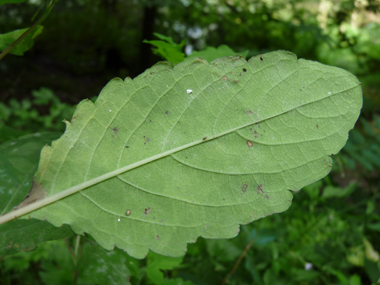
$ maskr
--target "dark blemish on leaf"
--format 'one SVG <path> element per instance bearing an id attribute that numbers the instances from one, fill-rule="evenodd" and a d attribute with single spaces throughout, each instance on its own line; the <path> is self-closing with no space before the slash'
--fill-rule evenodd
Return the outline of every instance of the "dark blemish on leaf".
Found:
<path id="1" fill-rule="evenodd" d="M 160 238 L 159 234 L 158 236 L 157 234 L 156 239 L 159 240 Z"/>
<path id="2" fill-rule="evenodd" d="M 145 138 L 145 136 L 142 137 Z"/>
<path id="3" fill-rule="evenodd" d="M 125 146 L 125 148 L 129 148 L 129 146 Z"/>
<path id="4" fill-rule="evenodd" d="M 317 124 L 316 123 L 316 128 L 319 129 L 319 125 Z"/>
<path id="5" fill-rule="evenodd" d="M 150 142 L 151 141 L 149 137 L 148 139 L 147 137 L 146 142 Z"/>
<path id="6" fill-rule="evenodd" d="M 149 122 L 152 122 L 150 119 Z"/>
<path id="7" fill-rule="evenodd" d="M 242 69 L 243 72 L 247 72 L 247 69 L 245 68 Z"/>
<path id="8" fill-rule="evenodd" d="M 250 110 L 246 113 L 251 114 L 252 114 L 254 113 Z"/>
<path id="9" fill-rule="evenodd" d="M 144 214 L 147 215 L 150 213 L 151 209 L 150 207 L 146 208 L 145 209 Z"/>
<path id="10" fill-rule="evenodd" d="M 187 155 L 185 158 L 187 159 Z"/>
<path id="11" fill-rule="evenodd" d="M 247 143 L 248 147 L 252 147 L 253 145 L 251 141 L 247 141 Z"/>
<path id="12" fill-rule="evenodd" d="M 222 200 L 225 201 L 224 197 Z"/>
<path id="13" fill-rule="evenodd" d="M 168 115 L 169 113 L 169 111 L 166 111 L 165 114 Z"/>
<path id="14" fill-rule="evenodd" d="M 264 198 L 269 199 L 269 196 L 267 195 L 264 196 L 266 197 Z"/>
<path id="15" fill-rule="evenodd" d="M 233 79 L 232 83 L 236 84 L 240 82 L 238 80 L 234 80 Z"/>
<path id="16" fill-rule="evenodd" d="M 360 85 L 363 83 L 359 82 L 359 86 Z"/>
<path id="17" fill-rule="evenodd" d="M 252 128 L 249 129 L 252 131 Z"/>
<path id="18" fill-rule="evenodd" d="M 261 128 L 259 124 L 258 127 L 259 128 Z"/>
<path id="19" fill-rule="evenodd" d="M 259 185 L 258 186 L 256 190 L 258 194 L 264 193 L 263 192 L 263 185 L 261 184 Z"/>
<path id="20" fill-rule="evenodd" d="M 248 185 L 247 184 L 243 184 L 242 189 L 241 187 L 242 191 L 242 192 L 246 192 L 246 191 L 248 187 Z"/>
<path id="21" fill-rule="evenodd" d="M 117 134 L 119 130 L 120 129 L 117 129 L 116 127 L 112 129 L 115 134 Z"/>
<path id="22" fill-rule="evenodd" d="M 19 209 L 23 207 L 33 203 L 40 200 L 44 199 L 46 196 L 46 192 L 42 185 L 42 183 L 38 183 L 33 180 L 31 189 L 30 190 L 26 197 L 24 198 L 20 204 L 15 207 L 14 206 L 14 210 Z"/>
<path id="23" fill-rule="evenodd" d="M 228 78 L 225 76 L 222 77 L 223 80 L 227 80 Z"/>
<path id="24" fill-rule="evenodd" d="M 161 224 L 163 221 L 164 220 L 160 220 Z"/>
<path id="25" fill-rule="evenodd" d="M 239 76 L 241 76 L 241 73 L 239 73 Z"/>
<path id="26" fill-rule="evenodd" d="M 155 220 L 155 217 L 153 217 L 153 220 Z"/>
<path id="27" fill-rule="evenodd" d="M 206 140 L 208 138 L 206 137 L 205 137 L 201 140 Z"/>
<path id="28" fill-rule="evenodd" d="M 257 138 L 258 136 L 258 134 L 255 130 L 254 132 L 254 137 Z"/>
<path id="29" fill-rule="evenodd" d="M 260 60 L 263 61 L 263 57 L 260 57 Z"/>
<path id="30" fill-rule="evenodd" d="M 131 210 L 127 209 L 129 210 L 126 210 L 125 215 L 128 216 L 131 214 Z"/>

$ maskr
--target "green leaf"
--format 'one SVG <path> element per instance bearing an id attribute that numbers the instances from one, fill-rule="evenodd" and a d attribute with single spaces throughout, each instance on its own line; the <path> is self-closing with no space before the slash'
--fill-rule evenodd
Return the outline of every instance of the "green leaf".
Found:
<path id="1" fill-rule="evenodd" d="M 9 4 L 16 3 L 22 3 L 27 1 L 29 0 L 0 0 L 0 5 L 3 5 L 9 3 Z"/>
<path id="2" fill-rule="evenodd" d="M 341 198 L 346 197 L 353 193 L 356 189 L 357 188 L 357 184 L 355 183 L 351 183 L 353 184 L 349 184 L 346 188 L 337 187 L 330 185 L 326 186 L 323 190 L 323 192 L 322 197 L 327 198 L 337 197 Z"/>
<path id="3" fill-rule="evenodd" d="M 174 65 L 178 63 L 183 61 L 185 58 L 185 54 L 181 52 L 184 45 L 185 45 L 187 41 L 186 39 L 184 40 L 179 44 L 174 43 L 173 39 L 170 37 L 165 36 L 157 33 L 154 33 L 155 36 L 162 40 L 163 41 L 153 40 L 149 41 L 145 40 L 142 42 L 150 44 L 156 47 L 157 47 L 157 49 L 153 49 L 153 52 L 158 55 L 162 57 Z"/>
<path id="4" fill-rule="evenodd" d="M 148 259 L 148 264 L 146 270 L 147 277 L 154 283 L 152 284 L 158 284 L 156 285 L 164 284 L 164 275 L 162 271 L 160 270 L 171 270 L 179 266 L 182 262 L 183 257 L 169 257 L 160 255 L 150 251 L 147 257 Z"/>
<path id="5" fill-rule="evenodd" d="M 43 26 L 39 25 L 30 33 L 19 43 L 12 49 L 9 53 L 16 55 L 21 56 L 34 45 L 34 38 L 40 34 L 42 33 Z M 16 40 L 25 32 L 29 29 L 27 28 L 25 29 L 17 30 L 4 34 L 0 34 L 0 51 L 4 50 Z"/>
<path id="6" fill-rule="evenodd" d="M 124 252 L 120 250 L 108 251 L 105 250 L 96 244 L 87 241 L 83 246 L 79 269 L 80 275 L 78 280 L 78 284 L 130 284 L 128 281 L 131 275 L 131 274 L 126 264 L 131 258 Z"/>
<path id="7" fill-rule="evenodd" d="M 217 48 L 212 47 L 208 47 L 205 49 L 201 51 L 195 51 L 190 55 L 187 57 L 190 58 L 197 57 L 205 59 L 208 61 L 212 61 L 218 58 L 223 57 L 236 55 L 240 55 L 244 57 L 246 57 L 248 53 L 248 50 L 243 52 L 236 52 L 226 45 L 222 45 Z"/>
<path id="8" fill-rule="evenodd" d="M 16 139 L 21 136 L 24 135 L 26 135 L 27 132 L 26 131 L 22 131 L 14 128 L 12 128 L 6 125 L 2 122 L 0 122 L 0 144 L 12 139 Z"/>
<path id="9" fill-rule="evenodd" d="M 187 59 L 173 69 L 167 64 L 155 65 L 133 80 L 113 79 L 102 91 L 95 103 L 85 99 L 79 105 L 63 136 L 42 150 L 39 168 L 30 194 L 46 198 L 15 211 L 12 216 L 0 217 L 0 224 L 16 214 L 23 215 L 44 206 L 29 216 L 47 220 L 55 225 L 69 224 L 77 234 L 88 233 L 107 250 L 116 246 L 139 258 L 143 258 L 150 249 L 162 255 L 179 256 L 185 253 L 187 243 L 195 242 L 198 236 L 209 238 L 232 238 L 238 234 L 240 225 L 288 209 L 292 200 L 291 190 L 297 190 L 327 175 L 331 168 L 331 154 L 336 154 L 344 145 L 359 115 L 362 103 L 362 91 L 357 78 L 345 70 L 298 58 L 290 52 L 278 51 L 252 58 L 248 62 L 239 56 L 218 59 L 210 63 L 197 58 Z"/>
<path id="10" fill-rule="evenodd" d="M 29 191 L 32 184 L 32 178 L 37 169 L 40 150 L 42 146 L 59 136 L 57 133 L 38 133 L 36 134 L 24 136 L 16 140 L 8 141 L 0 146 L 0 210 L 1 215 L 7 212 L 20 203 Z M 36 249 L 36 244 L 44 241 L 62 238 L 70 234 L 71 230 L 67 225 L 59 228 L 54 227 L 50 223 L 37 220 L 16 220 L 0 226 L 0 257 L 16 253 L 22 251 Z"/>

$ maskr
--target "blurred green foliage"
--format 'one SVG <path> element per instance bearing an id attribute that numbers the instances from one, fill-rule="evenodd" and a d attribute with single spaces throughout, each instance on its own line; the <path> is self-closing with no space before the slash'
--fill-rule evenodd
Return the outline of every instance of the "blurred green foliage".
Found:
<path id="1" fill-rule="evenodd" d="M 65 128 L 64 119 L 70 119 L 74 113 L 75 107 L 61 101 L 58 97 L 54 95 L 53 91 L 47 88 L 41 87 L 40 89 L 32 91 L 33 100 L 23 98 L 22 102 L 15 99 L 11 99 L 8 104 L 0 103 L 0 143 L 10 139 L 13 139 L 25 134 L 34 133 L 40 131 L 63 131 Z M 41 115 L 40 111 L 45 113 L 45 115 Z"/>
<path id="2" fill-rule="evenodd" d="M 28 133 L 50 130 L 64 131 L 63 119 L 70 119 L 74 110 L 72 106 L 82 99 L 94 96 L 113 76 L 134 77 L 163 57 L 174 65 L 187 56 L 200 56 L 210 60 L 215 56 L 238 54 L 249 57 L 272 50 L 282 49 L 291 51 L 301 57 L 344 68 L 354 73 L 361 80 L 364 93 L 364 103 L 361 117 L 342 152 L 334 157 L 333 170 L 329 176 L 295 193 L 293 205 L 288 211 L 259 220 L 249 225 L 244 225 L 236 238 L 228 240 L 208 240 L 201 238 L 194 244 L 190 244 L 184 258 L 163 257 L 150 252 L 145 260 L 135 260 L 119 249 L 107 253 L 94 243 L 89 236 L 82 238 L 77 248 L 75 236 L 62 241 L 44 243 L 36 251 L 5 257 L 0 264 L 0 284 L 59 284 L 112 282 L 116 284 L 254 284 L 378 284 L 380 277 L 379 244 L 380 224 L 379 191 L 380 147 L 380 1 L 374 0 L 300 1 L 265 0 L 261 1 L 219 0 L 184 0 L 178 1 L 146 0 L 142 1 L 68 0 L 56 3 L 51 16 L 44 23 L 44 33 L 37 38 L 34 47 L 21 58 L 10 55 L 0 63 L 0 143 Z M 21 4 L 7 4 L 0 7 L 0 34 L 28 26 L 41 1 L 36 0 Z M 101 282 L 94 279 L 109 277 Z M 153 40 L 153 35 L 157 36 L 161 40 Z M 151 52 L 151 44 L 157 48 Z"/>

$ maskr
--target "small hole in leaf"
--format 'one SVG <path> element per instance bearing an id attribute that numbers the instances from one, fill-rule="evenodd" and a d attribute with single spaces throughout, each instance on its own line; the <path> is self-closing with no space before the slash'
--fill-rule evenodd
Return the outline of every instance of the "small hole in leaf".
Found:
<path id="1" fill-rule="evenodd" d="M 260 57 L 260 60 L 263 61 L 263 57 Z"/>
<path id="2" fill-rule="evenodd" d="M 241 69 L 244 71 L 242 72 L 247 72 L 247 69 L 245 68 Z"/>
<path id="3" fill-rule="evenodd" d="M 125 213 L 126 216 L 129 216 L 131 214 L 131 210 L 128 209 Z"/>

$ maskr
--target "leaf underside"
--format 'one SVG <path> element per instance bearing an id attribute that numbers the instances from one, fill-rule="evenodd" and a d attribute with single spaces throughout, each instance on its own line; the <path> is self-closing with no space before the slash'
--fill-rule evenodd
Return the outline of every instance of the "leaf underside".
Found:
<path id="1" fill-rule="evenodd" d="M 344 70 L 297 58 L 293 53 L 278 51 L 251 58 L 248 62 L 239 56 L 218 59 L 210 63 L 198 58 L 191 58 L 172 68 L 166 64 L 155 65 L 133 80 L 115 78 L 105 86 L 95 103 L 85 100 L 81 102 L 61 138 L 42 150 L 39 168 L 34 179 L 51 196 L 68 188 L 132 164 L 130 170 L 96 184 L 30 214 L 34 218 L 45 219 L 55 225 L 69 224 L 76 233 L 88 232 L 106 250 L 116 246 L 128 252 L 132 257 L 143 258 L 150 249 L 163 255 L 176 256 L 183 255 L 189 242 L 195 242 L 198 236 L 209 238 L 231 238 L 239 233 L 239 224 L 246 224 L 268 215 L 284 211 L 290 206 L 292 198 L 291 190 L 297 190 L 329 174 L 332 161 L 330 157 L 342 148 L 359 115 L 362 103 L 362 90 L 356 77 Z"/>

